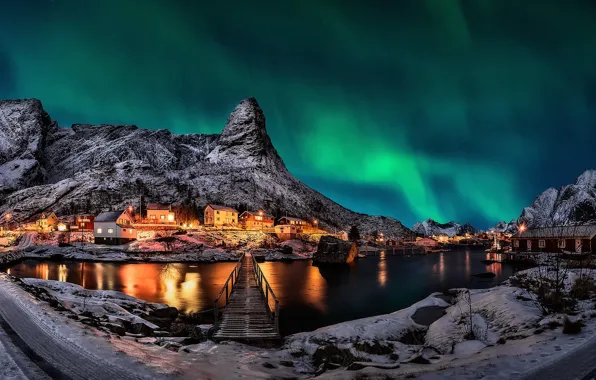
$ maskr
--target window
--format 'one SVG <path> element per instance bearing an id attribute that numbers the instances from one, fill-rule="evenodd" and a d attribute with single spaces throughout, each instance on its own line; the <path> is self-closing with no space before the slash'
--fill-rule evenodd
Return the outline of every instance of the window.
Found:
<path id="1" fill-rule="evenodd" d="M 220 221 L 220 218 L 218 216 L 216 220 L 219 221 Z"/>
<path id="2" fill-rule="evenodd" d="M 216 211 L 216 214 L 219 214 L 219 211 Z"/>
<path id="3" fill-rule="evenodd" d="M 527 250 L 531 250 L 532 248 L 532 240 L 527 240 Z"/>
<path id="4" fill-rule="evenodd" d="M 114 232 L 113 228 L 108 228 L 107 232 L 110 234 L 112 234 Z"/>
<path id="5" fill-rule="evenodd" d="M 545 240 L 539 240 L 539 248 L 545 248 Z"/>
<path id="6" fill-rule="evenodd" d="M 127 232 L 126 231 L 125 227 L 124 229 L 122 229 L 123 232 Z"/>
<path id="7" fill-rule="evenodd" d="M 174 214 L 169 214 L 168 217 L 168 221 L 174 221 L 175 217 Z"/>
<path id="8" fill-rule="evenodd" d="M 150 215 L 150 219 L 155 220 L 156 219 L 156 215 L 152 214 Z"/>
<path id="9" fill-rule="evenodd" d="M 83 229 L 85 226 L 85 222 L 83 222 L 80 224 Z"/>
<path id="10" fill-rule="evenodd" d="M 565 248 L 566 246 L 565 242 L 566 243 L 565 239 L 559 239 L 558 242 L 558 248 Z"/>
<path id="11" fill-rule="evenodd" d="M 163 220 L 165 220 L 165 215 L 160 215 L 160 219 Z"/>
<path id="12" fill-rule="evenodd" d="M 97 228 L 97 233 L 100 234 L 102 233 L 102 228 Z"/>

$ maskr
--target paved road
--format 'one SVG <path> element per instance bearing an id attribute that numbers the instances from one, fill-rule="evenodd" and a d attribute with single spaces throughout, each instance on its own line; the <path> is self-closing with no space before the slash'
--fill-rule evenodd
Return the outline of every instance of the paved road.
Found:
<path id="1" fill-rule="evenodd" d="M 15 289 L 16 285 L 0 280 L 0 331 L 0 342 L 5 342 L 8 353 L 27 378 L 35 379 L 55 378 L 64 379 L 115 380 L 113 379 L 138 380 L 157 377 L 145 367 L 135 364 L 133 360 L 115 354 L 102 357 L 106 352 L 91 346 L 89 350 L 58 333 L 55 326 L 45 324 L 41 319 L 40 315 L 29 309 L 22 299 L 23 295 L 21 289 Z"/>
<path id="2" fill-rule="evenodd" d="M 585 345 L 564 355 L 552 363 L 535 371 L 524 378 L 526 380 L 591 380 L 596 379 L 596 341 L 591 341 Z"/>

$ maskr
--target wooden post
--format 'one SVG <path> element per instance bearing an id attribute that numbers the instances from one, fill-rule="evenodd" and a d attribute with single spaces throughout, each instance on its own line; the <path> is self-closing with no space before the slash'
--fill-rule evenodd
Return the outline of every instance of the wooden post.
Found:
<path id="1" fill-rule="evenodd" d="M 226 282 L 226 287 L 225 285 L 226 289 L 226 303 L 225 303 L 227 306 L 228 302 L 228 286 L 229 282 Z"/>
<path id="2" fill-rule="evenodd" d="M 214 330 L 217 330 L 218 326 L 218 304 L 216 300 L 214 303 Z"/>
<path id="3" fill-rule="evenodd" d="M 279 302 L 277 299 L 275 302 L 275 312 L 274 316 L 275 324 L 275 329 L 278 334 L 279 334 Z"/>

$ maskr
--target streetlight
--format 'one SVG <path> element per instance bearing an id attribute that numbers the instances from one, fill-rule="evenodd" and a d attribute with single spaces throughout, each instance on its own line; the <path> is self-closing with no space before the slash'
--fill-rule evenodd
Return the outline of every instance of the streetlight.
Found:
<path id="1" fill-rule="evenodd" d="M 524 231 L 528 228 L 524 225 L 526 224 L 521 224 L 519 227 L 519 232 L 521 233 L 526 232 Z"/>

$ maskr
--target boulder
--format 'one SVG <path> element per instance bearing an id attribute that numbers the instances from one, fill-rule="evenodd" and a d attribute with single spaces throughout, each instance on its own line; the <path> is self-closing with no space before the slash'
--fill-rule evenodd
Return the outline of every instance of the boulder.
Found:
<path id="1" fill-rule="evenodd" d="M 313 254 L 313 264 L 326 264 L 349 263 L 355 260 L 358 254 L 358 249 L 356 243 L 341 240 L 332 236 L 322 236 L 319 242 L 317 251 Z"/>
<path id="2" fill-rule="evenodd" d="M 122 336 L 126 335 L 126 330 L 122 325 L 114 323 L 106 323 L 104 326 L 107 328 L 113 333 L 118 334 L 116 335 Z"/>

